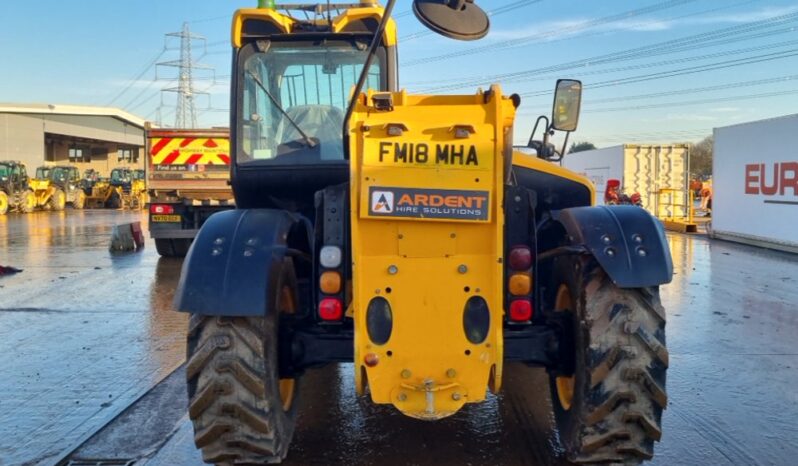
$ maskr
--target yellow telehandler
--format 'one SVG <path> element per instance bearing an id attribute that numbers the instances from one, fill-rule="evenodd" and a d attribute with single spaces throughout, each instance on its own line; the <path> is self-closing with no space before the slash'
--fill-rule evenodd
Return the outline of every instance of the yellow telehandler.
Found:
<path id="1" fill-rule="evenodd" d="M 36 207 L 42 209 L 59 211 L 64 209 L 66 205 L 66 195 L 51 181 L 50 177 L 51 167 L 38 167 L 36 171 L 35 177 L 29 181 L 29 186 L 34 194 L 36 202 Z"/>
<path id="2" fill-rule="evenodd" d="M 638 463 L 653 456 L 653 445 L 660 437 L 668 358 L 658 286 L 671 280 L 672 264 L 662 225 L 642 209 L 628 206 L 592 207 L 596 197 L 590 181 L 552 163 L 563 156 L 548 140 L 555 130 L 570 132 L 577 128 L 582 86 L 577 80 L 557 81 L 552 118 L 543 117 L 543 139 L 529 142 L 537 157 L 513 151 L 514 118 L 521 98 L 504 94 L 498 85 L 466 95 L 411 95 L 398 88 L 397 33 L 391 14 L 396 1 L 390 0 L 384 9 L 375 2 L 274 5 L 273 1 L 235 12 L 232 29 L 233 61 L 231 124 L 231 180 L 237 208 L 212 215 L 202 226 L 185 260 L 175 300 L 176 310 L 189 313 L 187 380 L 195 442 L 206 462 L 221 465 L 279 463 L 288 453 L 296 419 L 298 382 L 306 370 L 331 363 L 350 362 L 357 392 L 417 419 L 436 420 L 455 414 L 467 403 L 478 403 L 501 389 L 503 364 L 511 360 L 548 369 L 560 441 L 569 460 L 579 463 Z M 442 35 L 463 40 L 481 39 L 489 30 L 488 16 L 471 0 L 415 0 L 412 9 L 421 22 Z"/>
<path id="3" fill-rule="evenodd" d="M 36 177 L 29 182 L 36 198 L 37 207 L 58 211 L 63 210 L 67 204 L 76 209 L 83 209 L 85 202 L 85 194 L 80 187 L 80 175 L 78 169 L 73 166 L 44 166 L 36 168 Z"/>

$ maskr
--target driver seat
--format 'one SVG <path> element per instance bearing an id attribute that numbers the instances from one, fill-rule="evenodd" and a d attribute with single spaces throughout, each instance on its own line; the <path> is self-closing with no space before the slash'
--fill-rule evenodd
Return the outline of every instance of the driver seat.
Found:
<path id="1" fill-rule="evenodd" d="M 344 160 L 344 154 L 342 138 L 344 114 L 338 107 L 324 105 L 303 105 L 289 108 L 285 111 L 307 135 L 313 139 L 318 140 L 321 160 Z M 278 123 L 275 135 L 275 139 L 279 146 L 303 140 L 302 135 L 284 114 Z"/>

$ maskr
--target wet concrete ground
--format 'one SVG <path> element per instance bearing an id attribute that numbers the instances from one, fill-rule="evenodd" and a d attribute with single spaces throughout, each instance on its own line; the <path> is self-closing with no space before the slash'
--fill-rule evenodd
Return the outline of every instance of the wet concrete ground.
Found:
<path id="1" fill-rule="evenodd" d="M 185 316 L 168 311 L 181 262 L 159 259 L 150 243 L 143 253 L 116 257 L 106 251 L 112 225 L 138 219 L 140 214 L 104 211 L 69 212 L 0 217 L 0 264 L 26 269 L 21 275 L 0 278 L 0 465 L 54 464 L 66 458 L 130 460 L 138 464 L 180 466 L 202 464 L 193 446 L 191 424 L 185 419 L 183 375 Z M 669 407 L 664 416 L 664 436 L 652 465 L 793 465 L 798 454 L 798 289 L 798 256 L 682 235 L 669 236 L 676 272 L 673 283 L 663 288 L 662 295 L 668 314 L 668 339 L 672 363 L 668 375 Z M 504 393 L 483 404 L 470 406 L 451 418 L 433 424 L 413 420 L 354 396 L 351 364 L 310 372 L 302 381 L 298 427 L 287 464 L 451 464 L 562 465 L 544 371 L 512 365 L 506 368 Z"/>

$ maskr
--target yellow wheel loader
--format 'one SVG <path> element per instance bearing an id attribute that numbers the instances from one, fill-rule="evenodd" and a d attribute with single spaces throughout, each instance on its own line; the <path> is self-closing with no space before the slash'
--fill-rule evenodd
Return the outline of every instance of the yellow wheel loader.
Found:
<path id="1" fill-rule="evenodd" d="M 116 168 L 111 171 L 109 179 L 92 182 L 90 190 L 91 194 L 85 198 L 86 206 L 90 208 L 102 208 L 139 210 L 145 208 L 148 201 L 146 190 L 146 183 L 143 170 L 135 170 L 127 168 Z"/>
<path id="2" fill-rule="evenodd" d="M 84 193 L 87 189 L 89 193 L 85 198 L 85 207 L 89 209 L 116 208 L 121 208 L 121 194 L 119 188 L 110 184 L 109 180 L 105 179 L 98 179 L 97 181 L 93 181 L 88 189 L 84 188 Z"/>
<path id="3" fill-rule="evenodd" d="M 175 302 L 177 310 L 189 313 L 187 380 L 195 442 L 208 464 L 258 464 L 279 462 L 288 455 L 295 424 L 299 383 L 305 370 L 331 363 L 350 362 L 357 392 L 412 417 L 432 421 L 456 414 L 465 404 L 484 402 L 487 393 L 501 391 L 504 362 L 513 361 L 548 369 L 558 434 L 568 460 L 580 463 L 638 463 L 653 456 L 653 443 L 660 439 L 668 356 L 664 335 L 665 318 L 657 287 L 671 280 L 672 264 L 661 224 L 642 209 L 627 206 L 593 207 L 595 194 L 590 181 L 551 163 L 563 157 L 548 140 L 554 130 L 575 131 L 579 115 L 581 82 L 558 81 L 552 118 L 542 117 L 544 138 L 530 142 L 538 157 L 513 151 L 514 118 L 521 98 L 504 94 L 498 85 L 466 95 L 411 95 L 398 88 L 397 33 L 391 14 L 396 1 L 390 0 L 385 8 L 368 1 L 355 4 L 273 5 L 237 11 L 232 21 L 233 63 L 231 126 L 231 179 L 237 209 L 214 214 L 204 223 L 185 260 Z M 471 0 L 414 0 L 413 12 L 426 26 L 446 36 L 468 41 L 488 33 L 489 19 Z"/>
<path id="4" fill-rule="evenodd" d="M 111 187 L 116 189 L 116 193 L 110 197 L 111 208 L 120 208 L 138 210 L 145 208 L 147 202 L 146 185 L 144 171 L 125 168 L 117 168 L 112 170 L 109 183 Z"/>

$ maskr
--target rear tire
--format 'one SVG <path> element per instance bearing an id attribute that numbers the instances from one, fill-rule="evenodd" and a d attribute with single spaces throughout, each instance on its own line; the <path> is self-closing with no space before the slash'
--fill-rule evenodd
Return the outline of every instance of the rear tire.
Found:
<path id="1" fill-rule="evenodd" d="M 31 213 L 35 210 L 36 206 L 36 200 L 35 196 L 33 192 L 27 189 L 22 195 L 21 199 L 22 203 L 20 206 L 20 210 L 24 213 Z"/>
<path id="2" fill-rule="evenodd" d="M 56 211 L 61 211 L 65 209 L 66 203 L 66 194 L 60 189 L 55 191 L 48 201 L 48 205 L 50 209 Z"/>
<path id="3" fill-rule="evenodd" d="M 154 239 L 157 253 L 163 257 L 176 257 L 173 247 L 171 239 Z"/>
<path id="4" fill-rule="evenodd" d="M 187 254 L 192 242 L 192 239 L 179 238 L 175 239 L 162 238 L 160 239 L 155 239 L 156 251 L 163 257 L 185 257 Z"/>
<path id="5" fill-rule="evenodd" d="M 665 385 L 669 358 L 665 342 L 665 312 L 660 303 L 658 287 L 635 289 L 617 288 L 592 257 L 567 256 L 557 259 L 555 267 L 558 303 L 567 303 L 560 309 L 572 312 L 574 333 L 574 357 L 570 362 L 571 374 L 551 374 L 550 381 L 554 409 L 561 440 L 569 460 L 579 464 L 607 463 L 638 464 L 653 457 L 655 442 L 661 439 L 662 413 L 668 403 Z"/>
<path id="6" fill-rule="evenodd" d="M 72 204 L 74 210 L 75 209 L 80 210 L 84 208 L 85 207 L 86 197 L 85 193 L 81 190 L 78 190 L 75 195 L 75 199 Z"/>
<path id="7" fill-rule="evenodd" d="M 264 317 L 221 317 L 192 315 L 189 324 L 187 373 L 189 404 L 189 416 L 193 423 L 195 445 L 201 450 L 204 462 L 220 465 L 279 463 L 286 456 L 295 426 L 297 382 L 293 379 L 279 379 L 278 348 L 279 313 L 294 312 L 297 301 L 296 278 L 291 260 L 285 260 L 275 289 L 282 291 L 275 294 L 276 307 Z"/>
<path id="8" fill-rule="evenodd" d="M 121 209 L 123 206 L 123 202 L 121 197 L 119 193 L 115 191 L 111 195 L 108 200 L 107 203 L 108 208 L 115 209 Z"/>

